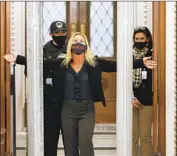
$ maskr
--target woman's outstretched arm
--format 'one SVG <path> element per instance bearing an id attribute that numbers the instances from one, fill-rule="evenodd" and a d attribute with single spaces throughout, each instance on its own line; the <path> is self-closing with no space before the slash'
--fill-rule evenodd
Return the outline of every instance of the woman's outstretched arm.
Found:
<path id="1" fill-rule="evenodd" d="M 147 67 L 148 69 L 152 69 L 156 67 L 156 65 L 155 61 L 153 61 L 152 62 L 151 57 L 145 57 L 142 59 L 138 59 L 133 61 L 133 69 Z M 101 71 L 106 72 L 116 72 L 117 70 L 117 61 L 113 61 L 101 59 L 100 58 L 96 61 L 98 61 L 98 65 L 100 66 Z"/>

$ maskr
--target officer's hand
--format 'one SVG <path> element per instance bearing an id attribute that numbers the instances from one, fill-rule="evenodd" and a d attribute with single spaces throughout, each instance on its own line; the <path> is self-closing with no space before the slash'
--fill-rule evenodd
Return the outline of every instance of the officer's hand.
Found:
<path id="1" fill-rule="evenodd" d="M 5 55 L 4 58 L 7 62 L 14 63 L 15 62 L 17 58 L 17 54 L 12 52 L 10 53 Z"/>
<path id="2" fill-rule="evenodd" d="M 157 64 L 156 66 L 156 62 L 151 60 L 151 57 L 145 57 L 144 56 L 143 61 L 144 64 L 147 68 L 152 69 L 156 68 Z"/>

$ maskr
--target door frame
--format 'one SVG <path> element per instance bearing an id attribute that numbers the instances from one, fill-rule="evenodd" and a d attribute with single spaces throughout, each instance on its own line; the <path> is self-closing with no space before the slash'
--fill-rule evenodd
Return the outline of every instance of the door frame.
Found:
<path id="1" fill-rule="evenodd" d="M 0 144 L 0 154 L 2 155 L 6 155 L 4 154 L 10 155 L 12 151 L 11 150 L 11 100 L 10 96 L 11 92 L 11 88 L 10 87 L 11 83 L 10 78 L 11 80 L 10 71 L 10 64 L 6 63 L 5 62 L 4 58 L 3 58 L 5 54 L 10 52 L 10 2 L 0 2 L 0 47 L 0 87 L 0 116 L 0 128 L 6 129 L 5 140 L 4 144 Z"/>
<path id="2" fill-rule="evenodd" d="M 165 71 L 166 63 L 166 2 L 152 2 L 153 4 L 153 54 L 153 58 L 157 63 L 157 67 L 158 68 L 154 69 L 153 78 L 154 83 L 153 88 L 154 93 L 153 102 L 153 149 L 154 153 L 156 153 L 161 152 L 163 156 L 167 155 L 166 154 L 166 82 L 166 69 Z"/>

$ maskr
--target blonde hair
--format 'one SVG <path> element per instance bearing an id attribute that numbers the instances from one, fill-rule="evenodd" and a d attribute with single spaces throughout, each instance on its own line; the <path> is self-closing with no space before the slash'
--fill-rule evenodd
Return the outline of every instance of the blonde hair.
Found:
<path id="1" fill-rule="evenodd" d="M 85 53 L 85 58 L 89 65 L 93 67 L 95 67 L 96 63 L 96 59 L 91 51 L 90 47 L 88 43 L 87 37 L 83 34 L 79 32 L 77 32 L 73 34 L 70 38 L 68 42 L 67 51 L 67 53 L 65 54 L 61 54 L 61 57 L 64 57 L 64 59 L 62 63 L 63 66 L 68 66 L 68 65 L 70 62 L 72 58 L 72 54 L 71 49 L 74 38 L 76 35 L 82 35 L 85 41 L 85 43 L 87 47 L 87 49 Z"/>

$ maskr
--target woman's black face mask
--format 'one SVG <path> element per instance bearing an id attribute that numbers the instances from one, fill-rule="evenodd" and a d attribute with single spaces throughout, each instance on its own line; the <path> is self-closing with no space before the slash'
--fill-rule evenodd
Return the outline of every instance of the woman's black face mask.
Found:
<path id="1" fill-rule="evenodd" d="M 141 49 L 145 48 L 145 47 L 147 43 L 148 42 L 134 42 L 134 45 L 136 48 L 141 50 Z"/>
<path id="2" fill-rule="evenodd" d="M 87 47 L 84 43 L 78 42 L 74 43 L 73 43 L 71 47 L 71 52 L 76 53 L 74 54 L 80 55 L 85 52 L 86 52 L 87 48 Z"/>

